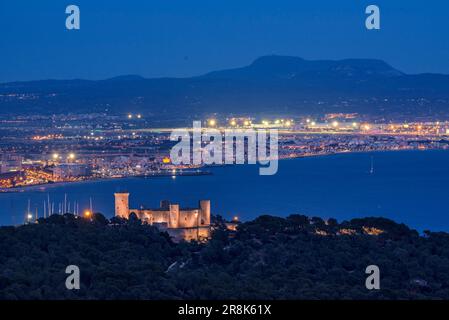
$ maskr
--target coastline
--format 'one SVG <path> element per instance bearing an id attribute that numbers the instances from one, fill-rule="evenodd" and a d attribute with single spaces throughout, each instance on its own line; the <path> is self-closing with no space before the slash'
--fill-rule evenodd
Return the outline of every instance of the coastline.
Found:
<path id="1" fill-rule="evenodd" d="M 190 170 L 182 172 L 178 168 L 174 174 L 170 169 L 165 172 L 160 172 L 153 174 L 145 174 L 129 176 L 102 178 L 93 178 L 77 181 L 69 181 L 55 182 L 44 184 L 39 184 L 28 186 L 8 188 L 4 189 L 0 188 L 0 194 L 17 193 L 25 192 L 52 186 L 58 186 L 70 184 L 72 185 L 81 183 L 92 182 L 111 181 L 132 178 L 154 178 L 161 177 L 184 176 L 197 176 L 212 175 L 213 173 L 209 171 L 194 171 Z M 439 151 L 449 151 L 448 149 L 423 149 L 425 150 L 415 148 L 411 149 L 378 150 L 351 151 L 347 151 L 327 153 L 313 154 L 290 156 L 279 158 L 278 161 L 291 160 L 303 158 L 327 157 L 339 155 L 352 154 L 367 154 L 384 153 L 413 152 L 420 151 L 418 152 Z M 229 166 L 233 166 L 236 164 L 215 164 L 213 165 L 205 165 L 201 168 L 209 168 Z"/>
<path id="2" fill-rule="evenodd" d="M 105 178 L 93 178 L 77 181 L 67 181 L 55 182 L 43 184 L 38 184 L 29 186 L 8 188 L 9 189 L 0 189 L 0 194 L 16 193 L 20 193 L 30 191 L 37 189 L 43 189 L 47 187 L 56 186 L 73 185 L 80 184 L 88 182 L 92 182 L 111 181 L 124 179 L 135 178 L 153 178 L 162 177 L 185 176 L 197 176 L 212 175 L 212 173 L 208 171 L 198 171 L 190 172 L 192 171 L 185 172 L 177 170 L 177 173 L 167 172 L 163 172 L 152 174 L 147 174 L 128 176 Z"/>

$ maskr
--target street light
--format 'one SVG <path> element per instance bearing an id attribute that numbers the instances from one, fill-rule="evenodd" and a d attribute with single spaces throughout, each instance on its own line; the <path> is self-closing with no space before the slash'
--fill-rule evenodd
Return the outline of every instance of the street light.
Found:
<path id="1" fill-rule="evenodd" d="M 90 210 L 86 210 L 84 213 L 84 217 L 86 218 L 90 218 L 92 214 Z"/>

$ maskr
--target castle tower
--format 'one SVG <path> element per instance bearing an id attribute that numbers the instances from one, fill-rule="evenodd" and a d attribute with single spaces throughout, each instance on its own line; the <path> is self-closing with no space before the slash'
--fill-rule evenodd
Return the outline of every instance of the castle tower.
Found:
<path id="1" fill-rule="evenodd" d="M 169 204 L 169 219 L 168 224 L 169 228 L 178 228 L 179 224 L 179 218 L 180 212 L 179 214 L 180 209 L 179 204 Z"/>
<path id="2" fill-rule="evenodd" d="M 201 210 L 200 214 L 201 213 L 200 217 L 202 226 L 203 225 L 210 225 L 210 200 L 201 200 L 199 204 Z"/>
<path id="3" fill-rule="evenodd" d="M 124 218 L 128 218 L 129 214 L 129 193 L 116 193 L 114 194 L 115 198 L 115 216 L 121 217 Z"/>

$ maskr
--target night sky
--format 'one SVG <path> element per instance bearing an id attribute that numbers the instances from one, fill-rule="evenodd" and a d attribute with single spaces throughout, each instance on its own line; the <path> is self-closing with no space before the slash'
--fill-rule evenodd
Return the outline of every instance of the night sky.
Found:
<path id="1" fill-rule="evenodd" d="M 312 59 L 373 58 L 382 59 L 406 73 L 437 72 L 449 74 L 449 0 L 402 0 L 373 0 L 369 1 L 341 0 L 288 1 L 284 0 L 147 0 L 94 0 L 48 1 L 0 0 L 0 82 L 20 80 L 85 78 L 90 79 L 100 79 L 127 74 L 137 74 L 147 77 L 173 76 L 178 77 L 198 75 L 209 71 L 246 65 L 259 56 L 270 54 L 291 55 Z M 65 28 L 65 7 L 71 4 L 79 5 L 81 12 L 81 30 L 71 32 Z M 365 7 L 370 4 L 377 4 L 381 10 L 381 30 L 368 31 L 365 27 Z"/>

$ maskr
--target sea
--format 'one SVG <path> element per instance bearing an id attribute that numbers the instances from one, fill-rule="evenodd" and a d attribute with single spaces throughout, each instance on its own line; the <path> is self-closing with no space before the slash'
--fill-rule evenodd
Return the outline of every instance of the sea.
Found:
<path id="1" fill-rule="evenodd" d="M 57 212 L 66 197 L 72 211 L 76 202 L 80 212 L 89 209 L 91 201 L 94 212 L 102 212 L 107 218 L 114 215 L 114 193 L 120 191 L 130 192 L 130 208 L 154 208 L 159 206 L 161 200 L 167 199 L 184 207 L 196 207 L 201 199 L 211 199 L 212 213 L 229 219 L 236 216 L 244 222 L 265 214 L 284 217 L 294 213 L 325 218 L 335 218 L 339 221 L 360 217 L 385 217 L 407 225 L 421 232 L 425 230 L 449 232 L 449 151 L 440 150 L 358 153 L 349 153 L 281 160 L 277 174 L 270 176 L 260 176 L 258 165 L 237 165 L 210 168 L 212 175 L 111 179 L 30 187 L 13 193 L 0 193 L 0 225 L 18 225 L 23 224 L 29 207 L 33 215 L 43 216 L 44 204 L 49 198 Z"/>

